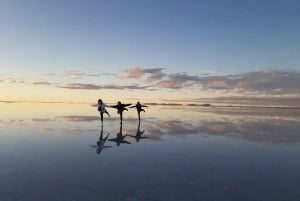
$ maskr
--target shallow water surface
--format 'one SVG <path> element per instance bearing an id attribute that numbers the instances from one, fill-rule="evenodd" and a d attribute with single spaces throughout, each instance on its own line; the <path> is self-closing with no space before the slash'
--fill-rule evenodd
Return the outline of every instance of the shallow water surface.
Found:
<path id="1" fill-rule="evenodd" d="M 124 112 L 123 124 L 120 124 L 118 115 L 114 109 L 108 107 L 111 117 L 105 117 L 102 127 L 99 119 L 99 115 L 96 108 L 86 104 L 8 103 L 0 103 L 1 114 L 0 123 L 0 201 L 33 200 L 81 200 L 90 201 L 97 200 L 114 201 L 160 200 L 169 201 L 194 200 L 213 201 L 218 200 L 241 201 L 281 200 L 295 201 L 300 199 L 300 145 L 300 111 L 296 110 L 269 108 L 214 108 L 173 106 L 153 106 L 146 108 L 146 113 L 141 113 L 142 119 L 139 124 L 134 108 Z"/>

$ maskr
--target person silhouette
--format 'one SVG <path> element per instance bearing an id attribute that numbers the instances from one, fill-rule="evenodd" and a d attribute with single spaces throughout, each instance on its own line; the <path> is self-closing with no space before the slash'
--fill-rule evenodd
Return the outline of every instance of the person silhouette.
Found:
<path id="1" fill-rule="evenodd" d="M 105 144 L 110 134 L 110 133 L 107 134 L 105 138 L 103 138 L 103 125 L 101 125 L 101 129 L 99 138 L 97 142 L 97 145 L 90 145 L 90 147 L 96 148 L 96 153 L 99 154 L 101 153 L 103 149 L 108 148 L 112 148 L 112 146 L 105 146 Z"/>
<path id="2" fill-rule="evenodd" d="M 131 143 L 125 140 L 124 139 L 129 135 L 127 134 L 123 135 L 122 132 L 122 124 L 120 125 L 120 129 L 119 133 L 116 134 L 116 138 L 112 138 L 108 140 L 111 141 L 117 142 L 115 143 L 117 144 L 115 145 L 120 146 L 120 144 L 124 143 L 128 144 L 132 144 Z"/>
<path id="3" fill-rule="evenodd" d="M 146 130 L 141 131 L 140 128 L 140 122 L 139 120 L 137 131 L 136 130 L 136 135 L 128 135 L 131 137 L 135 138 L 136 142 L 139 142 L 140 140 L 141 139 L 145 139 L 149 137 L 144 137 L 142 136 L 145 131 Z"/>
<path id="4" fill-rule="evenodd" d="M 110 116 L 110 115 L 106 109 L 106 107 L 109 107 L 107 105 L 103 103 L 102 99 L 98 99 L 98 110 L 100 113 L 101 121 L 103 124 L 103 115 L 105 112 L 108 116 L 109 118 Z"/>
<path id="5" fill-rule="evenodd" d="M 122 124 L 123 115 L 123 111 L 125 110 L 128 111 L 128 109 L 126 107 L 130 106 L 132 104 L 122 104 L 120 100 L 119 102 L 118 100 L 117 105 L 110 106 L 113 108 L 117 109 L 117 113 L 120 115 L 120 124 Z"/>
<path id="6" fill-rule="evenodd" d="M 141 107 L 149 107 L 145 105 L 143 105 L 138 101 L 135 106 L 132 106 L 128 108 L 132 108 L 136 107 L 138 115 L 138 118 L 140 122 L 140 113 L 141 111 L 145 112 L 145 110 Z"/>

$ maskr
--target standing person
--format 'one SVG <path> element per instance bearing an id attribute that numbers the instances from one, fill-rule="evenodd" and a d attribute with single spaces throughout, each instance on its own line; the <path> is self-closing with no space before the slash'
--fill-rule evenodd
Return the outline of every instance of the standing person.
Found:
<path id="1" fill-rule="evenodd" d="M 103 114 L 106 113 L 110 118 L 110 115 L 107 111 L 106 109 L 107 105 L 103 103 L 102 99 L 98 99 L 98 110 L 100 113 L 101 121 L 103 124 Z"/>
<path id="2" fill-rule="evenodd" d="M 149 107 L 145 105 L 143 105 L 138 101 L 135 106 L 131 106 L 130 108 L 136 107 L 138 115 L 139 122 L 140 120 L 140 113 L 141 111 L 145 112 L 145 110 L 141 107 Z"/>
<path id="3" fill-rule="evenodd" d="M 122 104 L 120 100 L 119 102 L 118 100 L 117 105 L 110 106 L 118 110 L 117 113 L 120 114 L 120 124 L 122 124 L 122 115 L 124 110 L 125 110 L 129 111 L 128 110 L 126 107 L 130 106 L 132 104 Z"/>

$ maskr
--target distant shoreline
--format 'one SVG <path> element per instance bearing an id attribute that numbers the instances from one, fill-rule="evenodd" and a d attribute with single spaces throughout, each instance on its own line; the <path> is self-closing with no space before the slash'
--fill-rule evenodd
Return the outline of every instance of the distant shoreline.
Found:
<path id="1" fill-rule="evenodd" d="M 175 106 L 193 107 L 197 107 L 216 108 L 247 108 L 266 109 L 300 109 L 300 106 L 269 106 L 249 105 L 215 105 L 207 103 L 201 104 L 190 103 L 186 104 L 178 103 L 156 103 L 150 102 L 148 103 L 144 103 L 145 105 L 154 106 L 170 106 L 177 107 Z M 82 102 L 75 102 L 55 101 L 10 101 L 0 100 L 0 103 L 14 104 L 15 103 L 28 103 L 47 104 L 88 104 L 92 106 L 96 106 L 97 105 L 96 103 Z M 109 104 L 114 104 L 112 103 L 106 103 Z"/>
<path id="2" fill-rule="evenodd" d="M 147 105 L 151 105 L 156 106 L 154 105 L 161 106 L 181 106 L 198 107 L 216 108 L 250 108 L 267 109 L 300 109 L 300 105 L 299 107 L 295 106 L 268 106 L 246 105 L 221 105 L 203 104 L 176 104 L 170 103 L 172 104 L 164 103 L 161 104 L 159 103 L 152 104 L 151 103 Z"/>

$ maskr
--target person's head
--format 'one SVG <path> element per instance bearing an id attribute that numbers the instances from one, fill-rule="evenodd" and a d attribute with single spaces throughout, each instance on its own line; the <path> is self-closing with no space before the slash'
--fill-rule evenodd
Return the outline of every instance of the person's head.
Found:
<path id="1" fill-rule="evenodd" d="M 117 104 L 120 105 L 121 105 L 121 101 L 118 101 Z"/>
<path id="2" fill-rule="evenodd" d="M 141 102 L 137 101 L 137 105 L 140 105 L 140 103 Z"/>
<path id="3" fill-rule="evenodd" d="M 102 101 L 102 99 L 98 99 L 98 103 L 100 104 L 104 103 Z"/>

